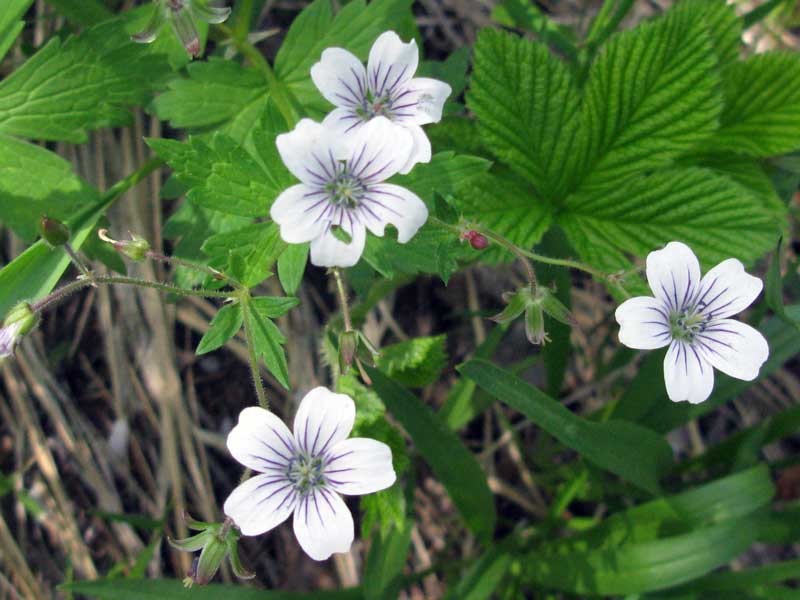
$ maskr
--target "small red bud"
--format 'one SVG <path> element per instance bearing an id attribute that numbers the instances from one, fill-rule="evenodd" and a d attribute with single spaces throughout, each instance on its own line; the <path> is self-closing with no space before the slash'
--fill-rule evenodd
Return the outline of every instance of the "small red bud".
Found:
<path id="1" fill-rule="evenodd" d="M 488 245 L 488 239 L 483 235 L 476 231 L 472 230 L 466 233 L 466 237 L 469 241 L 473 249 L 477 250 L 481 250 L 485 249 Z"/>

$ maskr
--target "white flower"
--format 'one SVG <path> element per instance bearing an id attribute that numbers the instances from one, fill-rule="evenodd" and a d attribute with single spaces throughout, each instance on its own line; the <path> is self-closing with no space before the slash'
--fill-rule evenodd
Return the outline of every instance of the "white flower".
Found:
<path id="1" fill-rule="evenodd" d="M 16 321 L 0 328 L 0 359 L 6 358 L 13 355 L 15 347 L 21 337 L 20 331 L 23 325 L 23 321 Z"/>
<path id="2" fill-rule="evenodd" d="M 407 161 L 398 172 L 405 174 L 418 162 L 429 162 L 431 158 L 431 145 L 421 126 L 441 120 L 444 102 L 452 91 L 448 84 L 431 78 L 414 78 L 420 56 L 415 41 L 404 44 L 395 32 L 387 31 L 377 38 L 370 51 L 367 68 L 351 53 L 341 48 L 329 48 L 322 53 L 321 60 L 311 68 L 312 79 L 324 97 L 337 107 L 324 119 L 324 124 L 340 132 L 355 131 L 376 116 L 387 117 L 397 128 L 406 130 L 412 134 L 413 144 Z"/>
<path id="3" fill-rule="evenodd" d="M 348 552 L 354 537 L 354 525 L 352 515 L 340 495 L 363 495 L 390 487 L 396 479 L 389 447 L 382 442 L 365 438 L 346 439 L 352 428 L 355 416 L 355 405 L 349 396 L 334 393 L 323 387 L 316 387 L 303 398 L 295 418 L 293 436 L 279 418 L 269 411 L 256 407 L 245 408 L 227 439 L 227 445 L 234 458 L 247 467 L 261 473 L 245 481 L 234 490 L 224 504 L 224 511 L 234 522 L 244 535 L 259 535 L 272 529 L 294 514 L 293 524 L 295 534 L 303 550 L 314 560 L 326 560 L 333 552 Z"/>
<path id="4" fill-rule="evenodd" d="M 276 199 L 270 210 L 271 218 L 280 225 L 281 237 L 288 243 L 311 242 L 311 262 L 317 266 L 348 267 L 357 263 L 364 248 L 367 228 L 375 235 L 382 236 L 388 223 L 397 227 L 399 243 L 404 243 L 411 239 L 428 218 L 427 207 L 417 195 L 402 187 L 382 182 L 396 173 L 403 164 L 413 143 L 410 134 L 404 130 L 393 127 L 386 118 L 379 116 L 354 133 L 343 135 L 309 119 L 302 119 L 292 132 L 279 135 L 275 142 L 286 167 L 302 182 L 287 189 Z M 349 243 L 334 236 L 333 227 L 337 227 L 350 237 Z"/>
<path id="5" fill-rule="evenodd" d="M 620 326 L 619 340 L 625 345 L 637 349 L 653 349 L 670 345 L 663 365 L 667 392 L 672 401 L 688 401 L 694 404 L 706 401 L 714 387 L 714 367 L 732 377 L 748 381 L 756 378 L 769 353 L 768 343 L 759 331 L 741 322 L 727 318 L 742 311 L 752 303 L 762 290 L 761 280 L 746 273 L 741 262 L 735 259 L 726 260 L 710 270 L 702 279 L 697 258 L 689 247 L 679 242 L 671 242 L 663 249 L 648 254 L 646 270 L 649 285 L 655 297 L 638 297 L 627 300 L 614 313 Z"/>

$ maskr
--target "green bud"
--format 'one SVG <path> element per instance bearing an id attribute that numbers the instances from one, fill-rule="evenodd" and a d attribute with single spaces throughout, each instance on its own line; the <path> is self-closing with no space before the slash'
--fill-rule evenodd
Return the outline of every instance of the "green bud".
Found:
<path id="1" fill-rule="evenodd" d="M 131 239 L 127 240 L 119 241 L 109 237 L 107 229 L 101 229 L 97 232 L 100 239 L 112 245 L 118 252 L 131 259 L 138 262 L 144 260 L 151 248 L 146 239 L 136 234 L 131 233 Z"/>
<path id="2" fill-rule="evenodd" d="M 341 373 L 346 373 L 355 360 L 357 354 L 359 342 L 358 332 L 354 331 L 345 331 L 340 334 L 339 339 L 339 364 Z"/>
<path id="3" fill-rule="evenodd" d="M 40 219 L 39 226 L 40 235 L 44 239 L 46 243 L 52 247 L 56 247 L 61 246 L 67 243 L 70 237 L 69 230 L 61 221 L 49 217 L 45 215 Z"/>
<path id="4" fill-rule="evenodd" d="M 193 552 L 200 551 L 184 581 L 185 587 L 190 587 L 194 584 L 204 585 L 210 582 L 216 574 L 223 561 L 227 557 L 236 576 L 242 578 L 251 578 L 255 575 L 242 566 L 238 552 L 238 542 L 240 534 L 229 519 L 222 523 L 207 523 L 193 520 L 187 516 L 186 520 L 189 527 L 195 530 L 200 530 L 197 534 L 181 540 L 168 539 L 170 545 L 182 551 Z"/>
<path id="5" fill-rule="evenodd" d="M 357 351 L 357 358 L 362 362 L 371 366 L 375 366 L 375 360 L 380 356 L 380 352 L 370 340 L 360 331 L 357 331 L 359 341 Z"/>
<path id="6" fill-rule="evenodd" d="M 544 315 L 541 304 L 537 303 L 532 303 L 525 309 L 525 331 L 527 339 L 531 344 L 538 345 L 542 345 L 549 341 L 544 325 Z"/>

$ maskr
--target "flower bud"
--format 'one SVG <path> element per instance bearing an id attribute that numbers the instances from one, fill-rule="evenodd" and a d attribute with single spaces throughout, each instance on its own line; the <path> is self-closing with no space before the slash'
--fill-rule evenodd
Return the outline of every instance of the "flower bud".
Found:
<path id="1" fill-rule="evenodd" d="M 531 344 L 538 345 L 542 345 L 549 341 L 547 333 L 544 326 L 544 314 L 540 303 L 531 303 L 525 310 L 525 331 L 527 339 Z"/>
<path id="2" fill-rule="evenodd" d="M 44 215 L 40 220 L 39 225 L 40 234 L 47 244 L 54 248 L 66 244 L 70 237 L 69 230 L 62 222 Z"/>
<path id="3" fill-rule="evenodd" d="M 131 233 L 131 239 L 119 241 L 109 237 L 107 229 L 101 229 L 97 232 L 100 239 L 112 245 L 120 253 L 134 261 L 139 262 L 145 259 L 151 247 L 147 240 L 136 234 Z"/>
<path id="4" fill-rule="evenodd" d="M 526 307 L 531 301 L 531 296 L 530 288 L 521 288 L 515 292 L 504 295 L 504 299 L 508 304 L 502 312 L 492 317 L 491 320 L 501 324 L 509 323 L 517 318 L 522 314 Z"/>
<path id="5" fill-rule="evenodd" d="M 339 339 L 339 364 L 341 373 L 347 373 L 350 367 L 353 363 L 357 355 L 359 342 L 358 332 L 354 331 L 345 331 L 340 334 Z"/>
<path id="6" fill-rule="evenodd" d="M 22 337 L 33 329 L 38 323 L 39 318 L 27 302 L 21 302 L 12 308 L 6 317 L 0 330 L 0 359 L 8 357 L 12 355 L 17 344 Z"/>
<path id="7" fill-rule="evenodd" d="M 462 233 L 461 236 L 462 241 L 464 240 L 468 241 L 473 249 L 478 250 L 483 250 L 488 246 L 489 242 L 487 238 L 482 234 L 474 230 L 469 230 Z"/>
<path id="8" fill-rule="evenodd" d="M 171 545 L 179 550 L 190 552 L 200 551 L 200 555 L 194 560 L 191 568 L 184 580 L 184 585 L 190 588 L 193 584 L 204 585 L 212 580 L 227 555 L 235 576 L 245 579 L 254 577 L 254 573 L 248 571 L 242 566 L 238 553 L 239 531 L 233 526 L 230 520 L 220 523 L 209 523 L 196 521 L 186 516 L 187 526 L 200 532 L 183 540 L 168 540 Z"/>

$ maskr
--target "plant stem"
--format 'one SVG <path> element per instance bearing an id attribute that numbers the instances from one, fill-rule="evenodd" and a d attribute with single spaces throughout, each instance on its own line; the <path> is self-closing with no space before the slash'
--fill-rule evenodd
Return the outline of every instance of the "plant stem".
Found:
<path id="1" fill-rule="evenodd" d="M 531 263 L 523 250 L 508 240 L 491 231 L 481 228 L 476 228 L 477 231 L 489 239 L 500 245 L 516 256 L 518 260 L 522 263 L 526 271 L 532 293 L 536 291 L 537 283 L 535 272 Z"/>
<path id="2" fill-rule="evenodd" d="M 150 259 L 167 264 L 178 266 L 204 273 L 219 281 L 223 280 L 236 289 L 240 289 L 242 286 L 240 282 L 209 266 L 195 263 L 174 257 L 164 255 L 154 251 L 149 251 L 145 254 Z"/>
<path id="3" fill-rule="evenodd" d="M 345 331 L 352 331 L 353 329 L 348 303 L 347 295 L 344 286 L 343 277 L 339 268 L 333 268 L 332 270 L 336 281 L 337 289 L 345 327 Z"/>
<path id="4" fill-rule="evenodd" d="M 252 378 L 258 401 L 260 407 L 268 410 L 269 406 L 259 369 L 254 336 L 249 291 L 243 289 L 239 294 L 240 301 L 242 309 L 244 330 L 248 351 L 248 360 Z"/>
<path id="5" fill-rule="evenodd" d="M 64 248 L 67 253 L 75 266 L 76 266 L 84 277 L 90 277 L 90 272 L 86 265 L 83 262 L 69 243 L 65 243 Z"/>
<path id="6" fill-rule="evenodd" d="M 290 128 L 297 122 L 299 113 L 296 108 L 297 100 L 293 102 L 291 97 L 278 79 L 269 63 L 257 48 L 245 38 L 239 38 L 231 28 L 223 24 L 217 24 L 215 27 L 228 38 L 242 55 L 249 59 L 254 66 L 260 70 L 279 109 Z"/>

